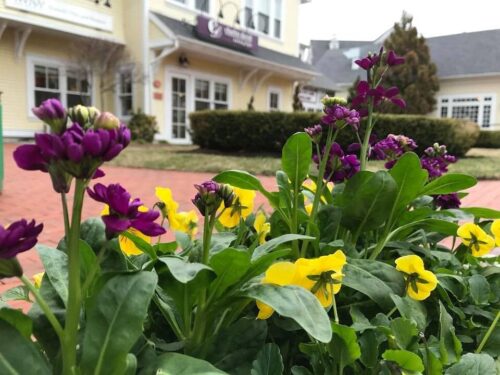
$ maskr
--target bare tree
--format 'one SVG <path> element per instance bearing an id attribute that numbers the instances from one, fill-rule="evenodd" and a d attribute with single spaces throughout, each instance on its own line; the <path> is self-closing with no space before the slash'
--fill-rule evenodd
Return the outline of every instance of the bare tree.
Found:
<path id="1" fill-rule="evenodd" d="M 81 38 L 71 46 L 71 59 L 78 72 L 81 80 L 87 80 L 90 90 L 97 77 L 99 83 L 97 88 L 100 95 L 100 108 L 104 110 L 109 103 L 105 103 L 105 94 L 109 92 L 114 92 L 118 89 L 119 82 L 117 73 L 121 71 L 125 71 L 129 73 L 125 78 L 131 81 L 125 83 L 142 83 L 145 79 L 140 64 L 134 61 L 125 46 L 104 40 L 85 38 Z"/>

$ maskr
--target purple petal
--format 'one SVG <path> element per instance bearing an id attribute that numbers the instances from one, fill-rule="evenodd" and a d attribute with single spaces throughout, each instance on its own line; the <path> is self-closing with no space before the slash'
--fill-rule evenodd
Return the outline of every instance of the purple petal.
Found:
<path id="1" fill-rule="evenodd" d="M 146 235 L 152 237 L 164 234 L 166 232 L 165 228 L 164 228 L 158 224 L 153 222 L 144 221 L 140 220 L 133 220 L 131 226 Z"/>
<path id="2" fill-rule="evenodd" d="M 101 169 L 98 168 L 95 172 L 93 176 L 92 175 L 92 179 L 95 179 L 100 178 L 105 176 L 105 172 Z"/>
<path id="3" fill-rule="evenodd" d="M 68 158 L 74 162 L 77 163 L 81 161 L 83 157 L 83 150 L 82 146 L 75 143 L 74 143 L 70 145 L 69 145 L 67 149 Z"/>
<path id="4" fill-rule="evenodd" d="M 83 150 L 88 153 L 92 156 L 96 157 L 100 155 L 102 151 L 102 144 L 99 135 L 91 131 L 88 131 L 84 136 L 82 140 Z"/>
<path id="5" fill-rule="evenodd" d="M 123 215 L 127 215 L 129 207 L 129 203 L 131 198 L 130 194 L 119 184 L 112 184 L 108 186 L 108 203 L 111 209 L 118 213 Z"/>
<path id="6" fill-rule="evenodd" d="M 40 170 L 46 172 L 47 170 L 47 163 L 42 156 L 40 148 L 36 145 L 22 145 L 17 147 L 13 154 L 14 159 L 19 168 L 26 170 Z"/>
<path id="7" fill-rule="evenodd" d="M 109 161 L 113 159 L 115 157 L 122 151 L 123 147 L 121 144 L 114 144 L 103 156 L 103 160 L 105 161 Z"/>
<path id="8" fill-rule="evenodd" d="M 391 101 L 394 104 L 400 107 L 401 108 L 405 108 L 406 106 L 406 102 L 401 98 L 392 98 Z"/>
<path id="9" fill-rule="evenodd" d="M 119 218 L 118 216 L 114 215 L 104 215 L 106 216 L 102 216 L 102 219 L 105 224 L 107 230 L 114 233 L 120 233 L 127 230 L 129 227 L 130 229 L 131 224 L 130 220 L 125 218 Z"/>

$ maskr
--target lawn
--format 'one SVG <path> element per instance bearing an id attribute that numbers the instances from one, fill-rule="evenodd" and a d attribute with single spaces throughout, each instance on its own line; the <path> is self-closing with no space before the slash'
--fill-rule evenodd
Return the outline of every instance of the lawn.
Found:
<path id="1" fill-rule="evenodd" d="M 274 175 L 276 170 L 280 168 L 280 157 L 272 154 L 262 155 L 254 155 L 235 153 L 227 154 L 219 152 L 202 150 L 195 146 L 149 145 L 132 144 L 121 155 L 111 163 L 116 166 L 157 169 L 164 170 L 173 170 L 216 173 L 228 169 L 242 169 L 254 174 L 267 175 Z M 456 164 L 451 166 L 450 171 L 469 174 L 481 179 L 500 179 L 500 149 L 488 149 L 476 148 L 469 151 L 466 157 L 459 160 Z M 370 169 L 383 168 L 383 162 L 370 162 Z"/>

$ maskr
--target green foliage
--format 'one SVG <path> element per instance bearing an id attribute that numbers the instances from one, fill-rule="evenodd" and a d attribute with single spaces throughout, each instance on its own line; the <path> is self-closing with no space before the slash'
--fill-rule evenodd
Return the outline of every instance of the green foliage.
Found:
<path id="1" fill-rule="evenodd" d="M 500 148 L 500 131 L 498 130 L 493 131 L 489 130 L 481 130 L 478 138 L 476 142 L 474 147 L 489 148 Z"/>
<path id="2" fill-rule="evenodd" d="M 304 111 L 304 107 L 301 101 L 299 96 L 301 89 L 300 85 L 296 84 L 294 90 L 293 101 L 292 105 L 293 109 L 294 112 L 303 111 Z"/>
<path id="3" fill-rule="evenodd" d="M 147 143 L 152 143 L 154 139 L 155 134 L 158 132 L 156 119 L 155 116 L 148 115 L 140 110 L 133 114 L 128 123 L 128 126 L 131 132 L 131 139 L 135 141 Z"/>
<path id="4" fill-rule="evenodd" d="M 253 363 L 253 366 L 251 371 L 251 375 L 283 375 L 284 366 L 279 348 L 276 344 L 268 343 L 270 344 L 266 344 L 258 354 L 256 359 Z"/>
<path id="5" fill-rule="evenodd" d="M 292 134 L 302 131 L 306 127 L 319 123 L 322 114 L 303 112 L 288 113 L 284 112 L 230 111 L 204 111 L 190 113 L 192 136 L 193 142 L 203 148 L 225 151 L 270 152 L 279 152 L 287 140 Z M 479 129 L 476 124 L 455 119 L 442 119 L 425 116 L 405 115 L 392 115 L 386 114 L 377 116 L 377 122 L 373 131 L 380 140 L 389 134 L 403 134 L 415 140 L 419 147 L 416 151 L 419 153 L 436 142 L 446 145 L 449 152 L 454 155 L 461 156 L 474 146 L 479 135 Z M 354 132 L 350 128 L 340 133 L 337 142 L 345 146 L 358 141 Z M 366 127 L 361 125 L 361 130 Z"/>
<path id="6" fill-rule="evenodd" d="M 439 89 L 439 82 L 437 74 L 437 67 L 432 61 L 429 50 L 424 37 L 418 34 L 416 27 L 412 23 L 412 17 L 404 12 L 400 22 L 395 24 L 392 32 L 383 44 L 387 50 L 394 50 L 396 54 L 405 57 L 405 63 L 394 67 L 388 71 L 385 80 L 387 87 L 395 86 L 399 88 L 402 96 L 405 100 L 407 104 L 406 108 L 402 109 L 394 105 L 387 104 L 382 107 L 382 111 L 390 113 L 427 114 L 431 112 L 434 108 L 436 103 L 435 95 Z"/>

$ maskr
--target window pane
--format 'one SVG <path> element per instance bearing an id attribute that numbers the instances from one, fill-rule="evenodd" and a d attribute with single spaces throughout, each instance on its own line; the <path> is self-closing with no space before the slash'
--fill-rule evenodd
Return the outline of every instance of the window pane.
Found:
<path id="1" fill-rule="evenodd" d="M 251 29 L 255 29 L 255 26 L 253 18 L 253 9 L 250 7 L 245 7 L 245 11 L 244 14 L 245 18 L 244 23 L 246 27 Z"/>
<path id="2" fill-rule="evenodd" d="M 455 118 L 464 119 L 468 119 L 472 121 L 477 123 L 478 121 L 479 106 L 478 106 L 472 105 L 474 106 L 456 106 L 452 107 L 452 117 Z"/>
<path id="3" fill-rule="evenodd" d="M 197 79 L 195 83 L 195 94 L 196 98 L 209 99 L 209 81 Z"/>
<path id="4" fill-rule="evenodd" d="M 269 105 L 271 110 L 274 110 L 279 109 L 279 94 L 274 92 L 271 92 L 269 98 Z"/>
<path id="5" fill-rule="evenodd" d="M 120 74 L 120 92 L 123 94 L 128 94 L 132 93 L 132 76 L 130 72 L 125 72 Z"/>
<path id="6" fill-rule="evenodd" d="M 68 71 L 67 74 L 67 90 L 70 91 L 75 92 L 79 92 L 78 81 L 77 73 Z"/>
<path id="7" fill-rule="evenodd" d="M 47 86 L 46 77 L 46 70 L 45 66 L 35 65 L 35 87 L 44 88 L 48 87 Z"/>
<path id="8" fill-rule="evenodd" d="M 86 95 L 76 94 L 68 94 L 67 97 L 67 106 L 70 107 L 78 105 L 90 106 L 90 96 Z"/>
<path id="9" fill-rule="evenodd" d="M 215 103 L 215 109 L 219 110 L 223 110 L 228 109 L 228 108 L 227 104 Z"/>
<path id="10" fill-rule="evenodd" d="M 209 0 L 196 0 L 195 3 L 195 8 L 198 10 L 209 13 Z"/>
<path id="11" fill-rule="evenodd" d="M 171 113 L 172 127 L 172 137 L 175 139 L 181 139 L 185 138 L 186 134 L 185 127 L 186 129 L 186 80 L 179 78 L 172 78 L 172 109 Z"/>
<path id="12" fill-rule="evenodd" d="M 195 111 L 206 110 L 210 109 L 210 104 L 209 102 L 199 101 L 195 101 Z"/>
<path id="13" fill-rule="evenodd" d="M 446 118 L 448 113 L 448 108 L 446 107 L 442 107 L 441 110 L 441 116 L 442 118 Z"/>
<path id="14" fill-rule="evenodd" d="M 219 83 L 215 83 L 215 100 L 217 101 L 221 101 L 226 102 L 227 100 L 227 84 Z"/>
<path id="15" fill-rule="evenodd" d="M 45 100 L 52 98 L 60 99 L 60 95 L 59 93 L 51 92 L 36 90 L 35 93 L 35 106 L 38 106 Z"/>
<path id="16" fill-rule="evenodd" d="M 48 88 L 53 89 L 59 89 L 59 69 L 55 68 L 49 68 L 47 69 L 48 75 Z"/>
<path id="17" fill-rule="evenodd" d="M 121 107 L 121 112 L 120 112 L 122 116 L 127 116 L 131 114 L 132 112 L 133 103 L 132 96 L 130 95 L 125 95 L 120 97 Z"/>
<path id="18" fill-rule="evenodd" d="M 275 19 L 274 24 L 274 37 L 279 38 L 281 37 L 281 21 L 277 19 Z"/>
<path id="19" fill-rule="evenodd" d="M 280 20 L 282 19 L 281 15 L 282 5 L 282 1 L 280 0 L 275 0 L 274 5 L 275 3 L 275 9 L 274 18 L 278 20 Z"/>
<path id="20" fill-rule="evenodd" d="M 263 33 L 268 34 L 269 32 L 269 16 L 259 12 L 258 15 L 258 30 Z"/>
<path id="21" fill-rule="evenodd" d="M 485 128 L 489 128 L 490 126 L 491 109 L 491 105 L 485 105 L 483 108 L 483 114 L 482 127 Z"/>

